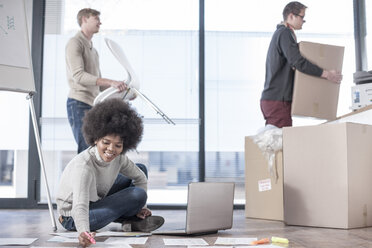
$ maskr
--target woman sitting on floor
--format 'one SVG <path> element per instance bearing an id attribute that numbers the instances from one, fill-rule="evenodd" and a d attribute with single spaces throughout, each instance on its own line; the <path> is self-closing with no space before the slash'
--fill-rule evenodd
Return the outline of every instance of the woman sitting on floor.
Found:
<path id="1" fill-rule="evenodd" d="M 129 105 L 120 99 L 110 99 L 96 105 L 86 113 L 83 122 L 83 132 L 86 142 L 91 146 L 71 160 L 64 170 L 62 175 L 58 194 L 56 199 L 60 223 L 65 229 L 78 232 L 80 245 L 88 246 L 95 241 L 88 236 L 94 237 L 95 233 L 89 233 L 103 227 L 112 222 L 122 223 L 124 231 L 150 232 L 158 228 L 165 222 L 161 216 L 153 216 L 150 210 L 146 207 L 147 193 L 147 170 L 144 165 L 133 163 L 125 154 L 128 150 L 136 148 L 142 137 L 143 129 L 142 119 Z"/>

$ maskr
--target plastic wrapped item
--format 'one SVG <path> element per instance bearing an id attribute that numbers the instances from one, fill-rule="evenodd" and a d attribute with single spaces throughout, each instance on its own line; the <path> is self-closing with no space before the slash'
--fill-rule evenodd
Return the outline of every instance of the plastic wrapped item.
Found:
<path id="1" fill-rule="evenodd" d="M 278 178 L 278 174 L 276 168 L 276 158 L 275 160 L 276 153 L 282 150 L 282 129 L 272 125 L 267 125 L 267 126 L 259 131 L 257 135 L 253 136 L 253 142 L 256 143 L 262 152 L 265 158 L 267 159 L 268 163 L 268 169 L 270 173 L 271 176 L 277 180 Z"/>

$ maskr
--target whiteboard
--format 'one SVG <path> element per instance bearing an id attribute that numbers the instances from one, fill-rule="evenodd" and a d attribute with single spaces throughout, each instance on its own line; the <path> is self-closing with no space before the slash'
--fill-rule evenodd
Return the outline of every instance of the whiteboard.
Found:
<path id="1" fill-rule="evenodd" d="M 0 90 L 4 90 L 22 92 L 34 92 L 35 88 L 31 57 L 27 24 L 24 0 L 0 0 L 0 81 Z"/>

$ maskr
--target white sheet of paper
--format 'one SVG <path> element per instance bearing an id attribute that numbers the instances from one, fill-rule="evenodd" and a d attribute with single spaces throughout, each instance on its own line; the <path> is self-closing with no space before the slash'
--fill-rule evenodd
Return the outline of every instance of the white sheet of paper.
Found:
<path id="1" fill-rule="evenodd" d="M 119 247 L 114 245 L 112 246 L 108 245 L 103 242 L 98 242 L 95 244 L 88 247 L 95 248 L 100 248 L 115 247 Z M 61 246 L 48 246 L 46 247 L 32 246 L 29 248 L 61 248 Z M 127 244 L 123 244 L 125 245 L 121 245 L 120 247 L 127 248 L 131 248 L 133 247 Z M 69 247 L 63 246 L 63 248 L 76 248 L 76 246 L 70 246 L 72 247 L 68 246 Z"/>
<path id="2" fill-rule="evenodd" d="M 98 232 L 96 233 L 96 237 L 102 237 L 106 236 L 113 237 L 136 237 L 151 236 L 151 233 L 133 232 L 117 232 L 109 231 L 105 231 L 103 232 Z"/>
<path id="3" fill-rule="evenodd" d="M 36 246 L 32 246 L 29 248 L 59 248 L 62 246 L 50 246 L 44 247 Z M 63 246 L 63 248 L 76 248 L 76 246 L 69 247 Z"/>
<path id="4" fill-rule="evenodd" d="M 111 245 L 107 244 L 104 242 L 98 242 L 94 245 L 88 246 L 91 248 L 105 247 L 104 248 L 110 247 L 114 247 L 119 248 L 117 247 L 124 248 L 131 248 L 133 247 L 129 244 L 121 243 L 120 245 L 116 244 Z"/>
<path id="5" fill-rule="evenodd" d="M 39 238 L 0 238 L 0 245 L 4 246 L 5 245 L 29 245 L 38 239 Z"/>
<path id="6" fill-rule="evenodd" d="M 48 240 L 48 242 L 53 242 L 68 243 L 79 243 L 79 242 L 78 238 L 70 238 L 59 236 L 54 236 L 54 237 Z"/>
<path id="7" fill-rule="evenodd" d="M 273 245 L 274 244 L 271 244 L 267 245 L 262 245 L 246 246 L 237 246 L 240 248 L 251 248 L 255 247 L 262 248 L 283 248 L 283 246 Z"/>
<path id="8" fill-rule="evenodd" d="M 189 246 L 186 248 L 207 248 L 205 247 L 210 248 L 234 248 L 233 246 Z M 241 246 L 237 247 L 236 248 L 241 248 Z"/>
<path id="9" fill-rule="evenodd" d="M 201 238 L 188 238 L 186 239 L 163 239 L 165 245 L 170 245 L 179 246 L 177 245 L 183 246 L 198 245 L 205 246 L 209 244 L 203 239 Z"/>
<path id="10" fill-rule="evenodd" d="M 145 244 L 148 238 L 146 237 L 127 238 L 119 237 L 110 237 L 112 238 L 108 238 L 104 243 L 106 244 L 113 245 L 121 244 L 119 245 L 126 244 L 136 244 L 141 245 Z"/>
<path id="11" fill-rule="evenodd" d="M 60 233 L 56 232 L 58 233 L 50 233 L 50 235 L 59 236 L 67 238 L 78 238 L 79 234 L 76 232 L 58 232 Z"/>
<path id="12" fill-rule="evenodd" d="M 252 241 L 257 241 L 257 238 L 224 238 L 218 237 L 216 241 L 215 240 L 215 245 L 247 245 L 251 244 Z"/>

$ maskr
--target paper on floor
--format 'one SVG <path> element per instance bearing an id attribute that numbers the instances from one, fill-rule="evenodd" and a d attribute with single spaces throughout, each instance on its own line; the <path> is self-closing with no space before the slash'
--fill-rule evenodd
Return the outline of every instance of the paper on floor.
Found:
<path id="1" fill-rule="evenodd" d="M 105 231 L 103 232 L 97 232 L 95 236 L 96 237 L 103 237 L 107 236 L 112 237 L 136 237 L 151 236 L 151 233 L 133 232 L 117 232 L 109 231 Z M 54 233 L 50 233 L 51 235 L 64 237 L 69 238 L 78 238 L 79 234 L 76 232 L 58 232 Z"/>
<path id="2" fill-rule="evenodd" d="M 53 242 L 68 243 L 79 243 L 79 242 L 78 238 L 69 238 L 61 236 L 54 236 L 54 237 L 48 240 L 48 242 Z"/>
<path id="3" fill-rule="evenodd" d="M 215 245 L 250 245 L 252 241 L 257 241 L 257 238 L 224 238 L 218 237 L 216 241 L 215 240 Z"/>
<path id="4" fill-rule="evenodd" d="M 173 245 L 175 246 L 180 245 L 185 246 L 196 245 L 200 245 L 205 246 L 203 245 L 208 245 L 208 244 L 204 239 L 200 238 L 189 238 L 185 239 L 163 239 L 164 244 L 167 245 Z"/>
<path id="5" fill-rule="evenodd" d="M 120 248 L 133 248 L 127 243 L 116 243 L 112 244 L 112 245 L 105 242 L 95 242 L 97 243 L 90 246 L 90 247 L 94 248 L 103 247 L 118 247 L 115 245 L 120 244 Z M 69 238 L 58 236 L 56 236 L 48 240 L 48 242 L 52 242 L 69 243 L 79 243 L 79 240 L 75 238 Z M 129 239 L 128 237 L 127 239 Z"/>
<path id="6" fill-rule="evenodd" d="M 106 231 L 102 232 L 98 232 L 96 233 L 96 237 L 108 236 L 113 237 L 138 237 L 151 236 L 151 233 L 135 232 L 117 232 L 109 231 Z"/>
<path id="7" fill-rule="evenodd" d="M 248 246 L 236 246 L 239 248 L 251 248 L 255 247 L 260 248 L 282 248 L 287 246 L 282 246 L 271 244 L 268 245 L 258 245 L 250 246 L 252 245 Z"/>
<path id="8" fill-rule="evenodd" d="M 29 245 L 38 239 L 39 238 L 0 238 L 0 245 L 2 246 L 9 245 Z"/>
<path id="9" fill-rule="evenodd" d="M 234 248 L 233 246 L 189 246 L 186 248 Z M 241 246 L 237 247 L 236 248 L 241 248 Z M 251 248 L 250 246 L 249 248 Z"/>
<path id="10" fill-rule="evenodd" d="M 79 234 L 76 232 L 53 232 L 55 233 L 50 233 L 50 235 L 63 237 L 68 238 L 78 238 Z"/>
<path id="11" fill-rule="evenodd" d="M 117 247 L 115 248 L 119 247 L 119 246 L 114 246 L 116 245 L 111 246 L 106 244 L 103 242 L 98 242 L 95 244 L 88 247 L 93 248 L 105 248 L 114 247 L 112 248 Z M 61 248 L 61 246 L 50 246 L 44 247 L 36 246 L 38 247 L 34 246 L 29 247 L 32 248 Z M 133 247 L 128 244 L 123 244 L 125 245 L 120 245 L 120 247 L 121 248 L 131 248 Z M 70 247 L 63 246 L 63 248 L 76 248 L 76 246 Z"/>
<path id="12" fill-rule="evenodd" d="M 109 238 L 103 243 L 111 245 L 116 245 L 121 244 L 119 245 L 128 244 L 136 244 L 141 245 L 145 244 L 148 238 L 146 237 L 129 238 L 117 237 L 113 237 Z"/>
<path id="13" fill-rule="evenodd" d="M 125 244 L 121 243 L 120 245 L 117 244 L 109 245 L 104 242 L 98 242 L 94 245 L 88 246 L 91 248 L 95 248 L 102 247 L 106 248 L 110 247 L 114 247 L 119 248 L 117 247 L 124 248 L 131 248 L 133 247 L 129 244 Z"/>

